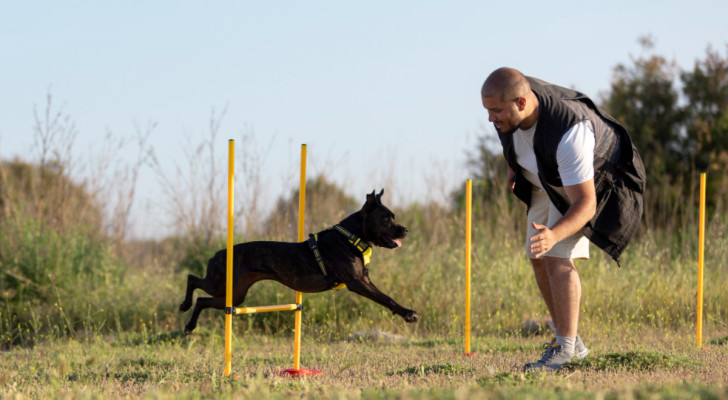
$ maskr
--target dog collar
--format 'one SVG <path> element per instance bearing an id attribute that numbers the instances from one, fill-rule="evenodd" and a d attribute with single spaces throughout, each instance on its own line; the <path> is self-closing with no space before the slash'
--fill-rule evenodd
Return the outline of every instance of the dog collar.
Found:
<path id="1" fill-rule="evenodd" d="M 348 241 L 360 251 L 362 255 L 364 266 L 368 265 L 370 262 L 372 254 L 372 248 L 367 243 L 348 231 L 344 228 L 339 225 L 335 225 L 334 228 L 346 237 Z"/>

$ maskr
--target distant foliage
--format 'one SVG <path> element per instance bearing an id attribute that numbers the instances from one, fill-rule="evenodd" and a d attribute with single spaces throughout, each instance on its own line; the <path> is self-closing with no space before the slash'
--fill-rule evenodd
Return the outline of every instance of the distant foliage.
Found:
<path id="1" fill-rule="evenodd" d="M 0 163 L 0 264 L 5 272 L 0 275 L 0 284 L 4 292 L 2 296 L 9 300 L 17 296 L 24 298 L 39 296 L 48 298 L 54 295 L 47 289 L 51 282 L 67 273 L 80 274 L 92 273 L 93 267 L 84 260 L 85 256 L 99 256 L 93 252 L 104 250 L 97 246 L 87 247 L 94 238 L 98 241 L 101 236 L 101 212 L 84 189 L 59 172 L 55 165 L 46 165 L 44 169 L 18 161 Z M 88 237 L 84 244 L 78 243 L 83 237 Z M 66 261 L 72 269 L 66 272 Z"/>
<path id="2" fill-rule="evenodd" d="M 723 210 L 728 187 L 725 172 L 728 167 L 728 52 L 724 58 L 708 47 L 705 60 L 696 60 L 693 70 L 682 70 L 673 62 L 659 55 L 651 54 L 633 59 L 633 65 L 616 65 L 610 92 L 603 97 L 603 105 L 607 111 L 625 125 L 642 156 L 647 171 L 646 222 L 649 227 L 675 228 L 684 222 L 672 217 L 685 214 L 684 206 L 688 203 L 694 204 L 697 190 L 699 172 L 709 172 L 710 209 Z M 652 48 L 652 40 L 643 37 L 642 42 L 646 52 Z"/>
<path id="3" fill-rule="evenodd" d="M 347 216 L 361 208 L 365 201 L 367 194 L 362 192 L 360 202 L 347 195 L 341 188 L 327 180 L 322 174 L 306 182 L 305 213 L 305 219 L 304 234 L 306 239 L 309 233 L 314 233 L 334 225 Z M 272 239 L 286 241 L 297 241 L 298 230 L 299 198 L 300 191 L 296 188 L 286 198 L 279 198 L 265 225 L 265 231 L 264 236 Z"/>
<path id="4" fill-rule="evenodd" d="M 9 225 L 12 221 L 32 219 L 39 223 L 41 228 L 61 232 L 81 226 L 97 235 L 102 232 L 102 211 L 83 186 L 75 183 L 66 175 L 63 166 L 56 163 L 49 163 L 42 166 L 36 166 L 17 160 L 8 162 L 0 162 L 0 224 Z"/>
<path id="5" fill-rule="evenodd" d="M 54 331 L 58 336 L 74 332 L 80 315 L 86 311 L 82 306 L 63 310 L 63 304 L 71 305 L 94 289 L 118 280 L 123 273 L 112 254 L 110 245 L 103 233 L 101 212 L 82 186 L 74 183 L 55 165 L 47 164 L 42 168 L 16 161 L 0 164 L 0 301 L 3 311 L 0 321 L 0 345 L 31 342 L 36 333 Z"/>

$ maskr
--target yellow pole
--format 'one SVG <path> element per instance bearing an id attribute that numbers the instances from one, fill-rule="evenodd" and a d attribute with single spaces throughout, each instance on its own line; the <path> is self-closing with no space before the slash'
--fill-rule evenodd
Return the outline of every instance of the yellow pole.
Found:
<path id="1" fill-rule="evenodd" d="M 465 354 L 471 354 L 470 347 L 470 323 L 471 289 L 471 252 L 472 220 L 472 180 L 468 178 L 466 185 L 466 196 L 465 200 L 466 204 L 466 235 L 465 267 L 466 271 L 465 290 L 465 301 L 466 305 L 465 314 Z"/>
<path id="2" fill-rule="evenodd" d="M 226 260 L 227 264 L 226 279 L 226 305 L 227 309 L 232 308 L 232 288 L 233 254 L 233 231 L 234 227 L 233 223 L 234 185 L 234 140 L 230 139 L 229 142 L 228 185 L 227 220 L 227 241 Z M 224 376 L 229 376 L 231 372 L 231 351 L 232 329 L 232 313 L 226 313 L 225 320 L 225 359 Z"/>
<path id="3" fill-rule="evenodd" d="M 299 191 L 299 210 L 298 233 L 298 241 L 302 242 L 304 238 L 304 226 L 305 204 L 306 170 L 306 159 L 307 145 L 302 143 L 301 148 L 300 186 Z M 301 329 L 301 310 L 295 311 L 294 340 L 294 365 L 293 369 L 297 371 L 300 369 L 300 351 Z M 296 292 L 295 304 L 302 304 L 302 293 L 297 291 Z"/>
<path id="4" fill-rule="evenodd" d="M 697 335 L 696 333 L 698 347 L 702 347 L 702 329 L 703 285 L 704 255 L 705 225 L 705 203 L 706 181 L 706 173 L 701 173 L 700 178 L 700 197 L 699 220 L 699 238 L 698 261 L 698 278 L 697 301 Z"/>
<path id="5" fill-rule="evenodd" d="M 265 312 L 288 311 L 294 311 L 299 309 L 299 304 L 285 304 L 283 305 L 257 306 L 253 307 L 247 307 L 235 308 L 235 315 L 244 314 L 261 313 Z"/>

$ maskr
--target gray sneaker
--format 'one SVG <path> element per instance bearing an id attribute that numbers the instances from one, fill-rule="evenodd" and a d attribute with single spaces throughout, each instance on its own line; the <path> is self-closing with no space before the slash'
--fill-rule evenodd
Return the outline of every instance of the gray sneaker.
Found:
<path id="1" fill-rule="evenodd" d="M 578 334 L 575 339 L 575 352 L 574 359 L 579 360 L 585 358 L 589 354 L 589 350 L 584 344 L 582 340 Z M 543 346 L 545 350 L 556 342 L 556 338 L 554 336 L 551 341 Z"/>
<path id="2" fill-rule="evenodd" d="M 564 350 L 560 344 L 554 343 L 548 346 L 544 352 L 540 360 L 535 363 L 529 363 L 524 366 L 524 371 L 527 372 L 539 370 L 557 370 L 574 359 L 574 354 L 570 354 L 565 350 Z"/>
<path id="3" fill-rule="evenodd" d="M 579 335 L 576 336 L 575 345 L 575 352 L 574 359 L 576 360 L 580 360 L 587 356 L 589 354 L 589 350 L 588 349 L 584 344 Z M 554 341 L 555 343 L 555 339 L 554 337 Z"/>

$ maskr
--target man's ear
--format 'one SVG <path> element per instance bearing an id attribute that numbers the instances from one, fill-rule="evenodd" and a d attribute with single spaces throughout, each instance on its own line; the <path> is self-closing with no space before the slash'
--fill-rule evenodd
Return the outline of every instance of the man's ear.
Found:
<path id="1" fill-rule="evenodd" d="M 519 111 L 524 111 L 527 101 L 525 97 L 518 97 L 516 101 L 517 107 Z"/>

